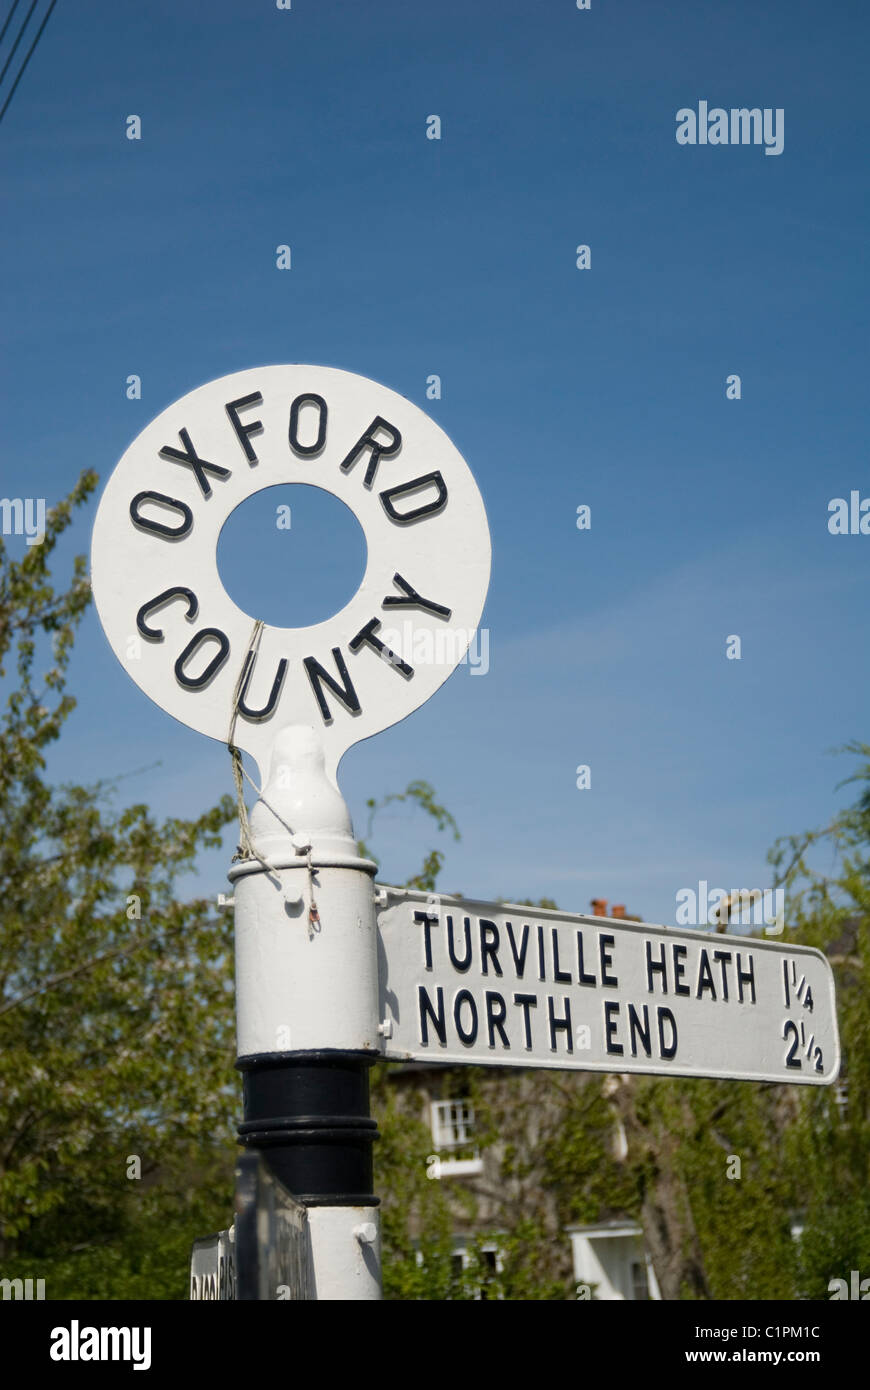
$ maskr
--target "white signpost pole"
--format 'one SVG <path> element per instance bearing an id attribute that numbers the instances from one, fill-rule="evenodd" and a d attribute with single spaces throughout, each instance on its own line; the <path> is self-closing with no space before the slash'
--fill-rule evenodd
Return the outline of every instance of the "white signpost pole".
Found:
<path id="1" fill-rule="evenodd" d="M 251 839 L 262 859 L 245 858 L 228 875 L 234 885 L 238 1062 L 244 1078 L 244 1121 L 240 1126 L 241 1141 L 262 1151 L 275 1175 L 307 1207 L 317 1299 L 370 1299 L 380 1297 L 379 1218 L 372 1185 L 372 1145 L 378 1135 L 368 1105 L 368 1068 L 379 1055 L 376 925 L 372 885 L 376 865 L 358 855 L 345 802 L 325 775 L 322 749 L 313 728 L 300 726 L 283 730 L 276 740 L 268 782 L 250 817 Z"/>
<path id="2" fill-rule="evenodd" d="M 490 572 L 489 534 L 482 500 L 466 463 L 438 426 L 411 402 L 368 379 L 334 369 L 296 365 L 258 368 L 208 383 L 163 411 L 134 441 L 107 482 L 94 527 L 91 572 L 97 609 L 110 644 L 140 688 L 175 718 L 233 748 L 234 770 L 240 780 L 242 750 L 254 758 L 266 783 L 249 818 L 240 799 L 241 847 L 230 876 L 234 888 L 238 1062 L 245 1081 L 241 1142 L 264 1155 L 273 1174 L 306 1209 L 315 1298 L 378 1299 L 381 1287 L 377 1200 L 372 1191 L 372 1146 L 377 1136 L 368 1101 L 368 1069 L 382 1054 L 387 1025 L 379 1010 L 378 947 L 372 863 L 360 857 L 335 773 L 348 747 L 402 719 L 433 695 L 465 654 L 480 620 Z M 354 598 L 328 621 L 306 628 L 272 627 L 239 610 L 223 587 L 216 565 L 217 537 L 234 508 L 266 487 L 296 482 L 317 486 L 341 499 L 361 522 L 368 548 L 365 576 Z M 292 1297 L 280 1286 L 262 1296 Z"/>

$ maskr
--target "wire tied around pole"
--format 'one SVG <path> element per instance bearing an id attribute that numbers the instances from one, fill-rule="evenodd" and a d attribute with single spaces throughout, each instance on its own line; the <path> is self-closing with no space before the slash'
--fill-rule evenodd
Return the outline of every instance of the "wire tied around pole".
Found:
<path id="1" fill-rule="evenodd" d="M 259 648 L 264 622 L 258 619 L 254 624 L 245 658 L 237 679 L 232 699 L 232 708 L 226 744 L 231 757 L 233 775 L 236 791 L 240 831 L 240 843 L 232 862 L 255 858 L 268 873 L 278 876 L 278 872 L 258 850 L 252 838 L 248 813 L 244 798 L 243 779 L 247 780 L 262 802 L 292 837 L 295 832 L 267 800 L 263 792 L 244 769 L 241 750 L 233 743 L 240 702 L 246 691 Z"/>
<path id="2" fill-rule="evenodd" d="M 259 851 L 252 837 L 244 793 L 243 779 L 248 781 L 261 801 L 292 838 L 296 833 L 271 804 L 244 768 L 241 751 L 233 742 L 240 703 L 246 692 L 259 649 L 264 622 L 258 619 L 254 623 L 246 655 L 237 679 L 232 699 L 232 707 L 227 739 L 236 791 L 240 831 L 240 843 L 232 862 L 256 859 L 269 875 L 273 876 L 288 905 L 295 906 L 299 899 L 283 890 L 279 872 Z M 315 869 L 309 844 L 307 854 L 309 890 L 309 907 L 307 917 L 309 939 L 321 930 L 321 921 L 314 894 Z"/>

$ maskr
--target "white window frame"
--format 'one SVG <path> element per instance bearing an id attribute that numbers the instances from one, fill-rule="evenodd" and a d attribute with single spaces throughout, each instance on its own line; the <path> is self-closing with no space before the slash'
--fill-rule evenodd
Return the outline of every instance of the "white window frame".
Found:
<path id="1" fill-rule="evenodd" d="M 474 1176 L 483 1173 L 483 1164 L 478 1147 L 474 1140 L 475 1117 L 473 1105 L 467 1100 L 460 1098 L 430 1102 L 430 1126 L 436 1151 L 429 1159 L 429 1170 L 432 1177 L 453 1176 Z"/>
<path id="2" fill-rule="evenodd" d="M 487 1242 L 480 1246 L 482 1254 L 494 1255 L 494 1273 L 499 1276 L 504 1270 L 503 1256 L 499 1247 L 495 1244 Z M 467 1271 L 472 1263 L 471 1257 L 465 1244 L 454 1242 L 453 1259 L 460 1259 L 463 1271 Z M 484 1301 L 482 1292 L 478 1291 L 475 1295 L 475 1301 Z M 499 1292 L 498 1301 L 504 1296 Z"/>
<path id="3" fill-rule="evenodd" d="M 473 1138 L 475 1123 L 474 1109 L 470 1102 L 464 1099 L 431 1101 L 431 1127 L 434 1143 L 439 1152 L 475 1147 L 475 1157 L 477 1153 Z"/>

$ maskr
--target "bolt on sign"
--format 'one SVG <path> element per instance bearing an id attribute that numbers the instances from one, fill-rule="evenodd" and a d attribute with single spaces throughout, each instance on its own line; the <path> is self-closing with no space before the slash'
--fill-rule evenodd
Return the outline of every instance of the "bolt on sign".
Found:
<path id="1" fill-rule="evenodd" d="M 681 1075 L 713 1078 L 832 1084 L 840 1066 L 833 974 L 825 955 L 812 948 L 739 936 L 693 931 L 522 907 L 445 898 L 386 887 L 378 913 L 381 1003 L 386 1059 Z"/>
<path id="2" fill-rule="evenodd" d="M 238 682 L 240 689 L 232 742 L 254 757 L 264 775 L 275 733 L 288 725 L 310 725 L 320 733 L 330 778 L 347 748 L 404 718 L 434 694 L 464 655 L 479 621 L 490 575 L 490 540 L 482 499 L 466 462 L 437 424 L 403 396 L 356 374 L 326 367 L 285 365 L 246 370 L 203 385 L 164 410 L 135 439 L 114 469 L 101 499 L 93 532 L 92 574 L 95 605 L 110 644 L 139 688 L 177 720 L 226 743 Z M 346 504 L 361 524 L 367 544 L 366 571 L 357 593 L 339 613 L 318 624 L 300 628 L 265 625 L 255 636 L 254 618 L 232 602 L 219 576 L 216 554 L 220 531 L 235 508 L 264 488 L 292 482 L 320 487 Z M 390 648 L 383 635 L 401 630 L 400 650 Z M 322 564 L 331 563 L 327 543 Z"/>

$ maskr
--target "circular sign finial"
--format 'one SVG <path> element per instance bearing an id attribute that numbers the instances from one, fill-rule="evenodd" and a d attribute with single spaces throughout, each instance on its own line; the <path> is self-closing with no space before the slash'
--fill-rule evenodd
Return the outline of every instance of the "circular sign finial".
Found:
<path id="1" fill-rule="evenodd" d="M 203 385 L 167 408 L 141 432 L 121 458 L 103 492 L 92 536 L 92 583 L 97 610 L 110 645 L 138 686 L 163 709 L 190 727 L 251 754 L 264 776 L 275 735 L 287 725 L 308 725 L 318 733 L 330 778 L 347 748 L 403 719 L 435 693 L 467 651 L 482 613 L 490 572 L 490 538 L 482 499 L 466 462 L 440 428 L 417 406 L 383 386 L 350 372 L 305 364 L 248 369 Z M 346 503 L 363 527 L 369 553 L 360 589 L 339 613 L 321 623 L 299 629 L 263 624 L 232 602 L 218 574 L 216 543 L 233 509 L 264 488 L 291 482 L 318 486 Z M 322 565 L 332 561 L 326 544 Z"/>

